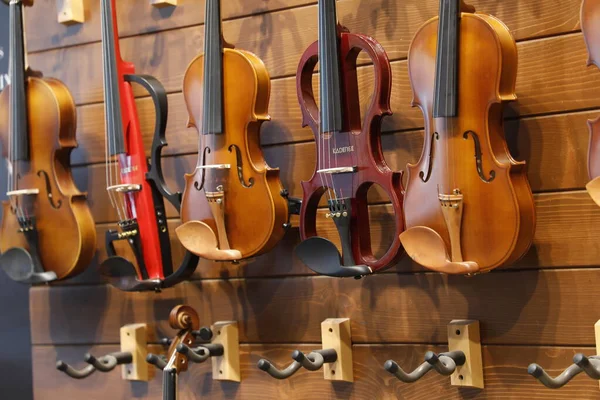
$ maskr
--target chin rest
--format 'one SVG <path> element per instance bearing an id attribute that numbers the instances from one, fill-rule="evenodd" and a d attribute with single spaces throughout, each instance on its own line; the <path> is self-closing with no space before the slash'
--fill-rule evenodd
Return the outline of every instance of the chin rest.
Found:
<path id="1" fill-rule="evenodd" d="M 242 258 L 241 252 L 237 250 L 222 250 L 218 248 L 218 243 L 216 235 L 210 226 L 200 221 L 190 221 L 176 228 L 176 233 L 179 240 L 184 247 L 190 252 L 203 258 L 215 261 L 236 261 Z"/>
<path id="2" fill-rule="evenodd" d="M 365 265 L 343 266 L 340 253 L 334 243 L 322 237 L 311 237 L 300 243 L 295 249 L 295 253 L 302 262 L 312 270 L 322 275 L 337 277 L 352 277 L 359 278 L 372 273 L 372 269 Z"/>
<path id="3" fill-rule="evenodd" d="M 586 187 L 587 191 L 591 197 L 597 205 L 600 205 L 600 177 L 598 177 L 594 179 L 587 183 Z"/>
<path id="4" fill-rule="evenodd" d="M 162 281 L 159 279 L 139 280 L 138 277 L 137 272 L 133 264 L 125 258 L 118 256 L 114 256 L 108 258 L 100 264 L 99 270 L 101 275 L 112 285 L 123 291 L 131 292 L 138 291 L 159 291 L 162 287 Z"/>
<path id="5" fill-rule="evenodd" d="M 472 274 L 478 272 L 480 268 L 476 262 L 452 262 L 445 243 L 441 236 L 434 230 L 430 228 L 421 226 L 417 226 L 407 230 L 400 235 L 400 239 L 405 250 L 412 259 L 419 264 L 431 270 L 448 274 Z"/>
<path id="6" fill-rule="evenodd" d="M 57 279 L 56 273 L 51 271 L 44 272 L 39 270 L 30 253 L 26 250 L 22 248 L 11 248 L 0 256 L 0 266 L 11 279 L 20 283 L 33 284 L 45 283 L 53 281 Z"/>

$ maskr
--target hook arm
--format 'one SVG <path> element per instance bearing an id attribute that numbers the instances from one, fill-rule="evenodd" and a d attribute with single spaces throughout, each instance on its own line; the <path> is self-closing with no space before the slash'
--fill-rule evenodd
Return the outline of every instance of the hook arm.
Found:
<path id="1" fill-rule="evenodd" d="M 557 389 L 562 387 L 577 375 L 583 371 L 578 365 L 574 364 L 570 366 L 565 370 L 557 377 L 553 378 L 548 375 L 542 367 L 535 363 L 530 365 L 529 366 L 527 372 L 538 380 L 547 387 L 551 389 Z"/>
<path id="2" fill-rule="evenodd" d="M 258 368 L 266 372 L 274 378 L 282 380 L 290 377 L 298 371 L 302 366 L 299 362 L 295 361 L 283 370 L 280 370 L 274 366 L 272 363 L 265 359 L 261 359 L 258 363 Z"/>
<path id="3" fill-rule="evenodd" d="M 176 346 L 176 351 L 184 355 L 191 361 L 197 363 L 202 363 L 211 357 L 218 356 L 222 356 L 224 353 L 224 347 L 219 344 L 209 344 L 201 345 L 193 349 L 182 343 Z"/>
<path id="4" fill-rule="evenodd" d="M 93 366 L 98 370 L 102 372 L 110 372 L 118 365 L 130 363 L 134 360 L 130 352 L 115 352 L 99 358 L 94 357 L 91 353 L 86 353 L 84 357 L 85 362 Z"/>
<path id="5" fill-rule="evenodd" d="M 162 370 L 167 366 L 167 362 L 161 357 L 157 355 L 151 353 L 147 355 L 146 361 L 150 364 L 154 365 L 156 367 L 160 370 Z"/>
<path id="6" fill-rule="evenodd" d="M 384 367 L 387 371 L 397 377 L 401 381 L 407 383 L 412 383 L 418 380 L 422 377 L 434 367 L 427 362 L 423 363 L 413 371 L 410 373 L 406 373 L 396 362 L 392 360 L 385 361 Z"/>
<path id="7" fill-rule="evenodd" d="M 316 371 L 322 368 L 323 364 L 327 363 L 331 363 L 337 361 L 337 352 L 333 349 L 325 349 L 323 350 L 317 350 L 305 355 L 301 352 L 299 350 L 295 350 L 292 355 L 293 359 L 298 362 L 306 369 L 310 371 Z"/>
<path id="8" fill-rule="evenodd" d="M 596 380 L 600 380 L 600 359 L 596 356 L 587 357 L 580 353 L 579 353 L 574 356 L 573 361 L 576 365 L 580 367 L 589 377 Z"/>
<path id="9" fill-rule="evenodd" d="M 75 369 L 63 361 L 59 360 L 56 365 L 56 367 L 58 370 L 63 372 L 72 378 L 77 379 L 82 379 L 86 378 L 96 371 L 93 365 L 89 365 L 84 368 L 80 370 Z"/>

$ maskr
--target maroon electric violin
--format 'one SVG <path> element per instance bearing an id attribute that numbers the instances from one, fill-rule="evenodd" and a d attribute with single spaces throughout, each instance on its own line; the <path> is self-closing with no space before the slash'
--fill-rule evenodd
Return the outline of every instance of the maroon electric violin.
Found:
<path id="1" fill-rule="evenodd" d="M 309 268 L 323 275 L 342 277 L 360 277 L 391 266 L 401 254 L 401 244 L 397 236 L 403 231 L 404 224 L 401 205 L 403 201 L 402 172 L 392 172 L 384 160 L 380 139 L 382 118 L 391 114 L 390 99 L 392 84 L 392 75 L 388 57 L 382 46 L 370 37 L 351 33 L 337 23 L 335 0 L 319 0 L 319 40 L 311 45 L 303 55 L 297 73 L 297 93 L 303 116 L 303 126 L 310 126 L 314 134 L 318 153 L 316 169 L 310 180 L 302 182 L 303 196 L 300 218 L 300 231 L 303 241 L 296 249 L 296 254 Z M 393 242 L 382 257 L 376 258 L 372 252 L 367 195 L 369 188 L 376 183 L 389 195 L 394 212 L 395 231 Z M 357 57 L 361 51 L 366 52 L 373 62 L 375 75 L 373 96 L 363 121 L 361 121 L 357 75 Z M 326 216 L 334 221 L 341 241 L 342 255 L 331 241 L 316 235 L 317 206 L 323 196 L 326 196 L 329 210 Z M 312 87 L 313 75 L 319 61 L 321 109 L 317 105 Z"/>

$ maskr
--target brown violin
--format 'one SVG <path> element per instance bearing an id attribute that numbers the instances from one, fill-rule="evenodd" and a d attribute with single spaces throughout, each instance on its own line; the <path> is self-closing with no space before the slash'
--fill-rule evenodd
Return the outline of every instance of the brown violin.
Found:
<path id="1" fill-rule="evenodd" d="M 594 65 L 600 69 L 600 1 L 596 0 L 583 0 L 580 14 L 581 27 L 589 55 L 588 61 L 588 65 Z M 600 116 L 594 120 L 587 121 L 590 132 L 590 137 L 588 155 L 588 172 L 590 181 L 586 186 L 587 191 L 595 202 L 600 206 Z"/>
<path id="2" fill-rule="evenodd" d="M 409 164 L 404 207 L 407 230 L 399 236 L 406 251 L 418 263 L 432 270 L 452 274 L 474 274 L 512 263 L 522 256 L 531 245 L 535 226 L 534 205 L 524 162 L 514 160 L 508 150 L 503 131 L 503 103 L 516 100 L 517 49 L 515 41 L 508 29 L 501 21 L 490 15 L 479 13 L 459 0 L 440 0 L 440 16 L 427 21 L 416 34 L 409 51 L 409 75 L 414 95 L 413 105 L 422 109 L 425 121 L 425 144 L 418 164 Z"/>
<path id="3" fill-rule="evenodd" d="M 302 183 L 303 197 L 300 218 L 300 231 L 303 241 L 295 250 L 296 255 L 310 268 L 320 274 L 337 277 L 360 277 L 390 267 L 403 253 L 398 235 L 404 230 L 402 211 L 402 173 L 391 171 L 384 159 L 381 144 L 381 124 L 384 117 L 391 115 L 390 100 L 392 85 L 392 75 L 389 60 L 385 51 L 380 44 L 368 36 L 352 33 L 338 24 L 335 0 L 319 0 L 319 40 L 311 45 L 302 56 L 297 73 L 297 93 L 303 116 L 303 126 L 310 126 L 315 138 L 317 153 L 317 164 L 311 179 Z M 375 256 L 371 244 L 371 232 L 367 197 L 369 189 L 377 184 L 389 197 L 394 213 L 391 217 L 395 225 L 392 243 L 381 257 Z M 357 57 L 361 52 L 367 55 L 373 63 L 374 77 L 374 89 L 371 101 L 363 119 L 361 115 L 357 74 Z M 327 200 L 328 209 L 326 216 L 337 228 L 342 250 L 341 255 L 334 243 L 317 235 L 317 215 L 319 203 L 324 196 Z M 320 85 L 320 109 L 317 104 L 313 90 L 313 79 L 317 63 L 319 63 Z"/>
<path id="4" fill-rule="evenodd" d="M 33 0 L 10 0 L 10 83 L 0 95 L 0 132 L 3 148 L 3 156 L 7 159 L 8 171 L 7 201 L 3 201 L 3 215 L 0 240 L 0 266 L 15 280 L 28 283 L 38 283 L 70 277 L 81 272 L 90 263 L 96 248 L 96 234 L 94 222 L 86 201 L 86 195 L 78 191 L 73 181 L 70 170 L 70 151 L 78 145 L 75 138 L 76 122 L 76 113 L 74 101 L 69 91 L 60 81 L 35 75 L 26 67 L 25 44 L 23 26 L 23 5 L 32 6 Z"/>
<path id="5" fill-rule="evenodd" d="M 183 85 L 183 91 L 189 115 L 189 126 L 195 127 L 199 134 L 198 162 L 195 171 L 187 175 L 181 210 L 182 226 L 177 228 L 177 235 L 184 247 L 193 253 L 207 259 L 222 261 L 236 261 L 268 252 L 283 236 L 288 225 L 288 201 L 279 178 L 279 170 L 269 167 L 263 157 L 259 139 L 259 133 L 262 122 L 269 120 L 268 107 L 270 92 L 270 77 L 263 62 L 254 54 L 241 50 L 235 50 L 223 41 L 220 12 L 220 0 L 206 0 L 206 12 L 204 53 L 193 60 L 186 70 Z"/>

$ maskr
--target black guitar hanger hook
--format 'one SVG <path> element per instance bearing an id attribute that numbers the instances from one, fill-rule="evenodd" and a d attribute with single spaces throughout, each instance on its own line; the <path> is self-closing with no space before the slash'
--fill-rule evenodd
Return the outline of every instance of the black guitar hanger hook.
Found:
<path id="1" fill-rule="evenodd" d="M 83 360 L 90 365 L 87 366 L 79 371 L 61 360 L 57 362 L 56 366 L 58 370 L 63 372 L 72 378 L 77 379 L 85 379 L 97 370 L 101 372 L 110 372 L 118 365 L 131 363 L 133 360 L 133 355 L 129 352 L 114 352 L 99 358 L 94 357 L 91 353 L 86 353 Z"/>
<path id="2" fill-rule="evenodd" d="M 529 365 L 527 372 L 547 387 L 551 389 L 557 389 L 562 387 L 580 373 L 585 372 L 591 379 L 600 380 L 600 356 L 595 356 L 587 357 L 579 352 L 573 359 L 573 364 L 564 370 L 561 374 L 554 378 L 553 378 L 540 366 L 534 363 Z"/>
<path id="3" fill-rule="evenodd" d="M 287 379 L 297 372 L 300 368 L 304 368 L 310 371 L 316 371 L 322 368 L 323 365 L 327 363 L 332 363 L 337 361 L 337 352 L 333 349 L 325 349 L 311 352 L 307 355 L 296 349 L 292 354 L 292 359 L 295 361 L 283 370 L 281 370 L 276 367 L 269 361 L 265 359 L 259 360 L 257 367 L 266 372 L 275 379 Z"/>
<path id="4" fill-rule="evenodd" d="M 434 352 L 428 351 L 425 356 L 425 362 L 418 367 L 413 371 L 409 373 L 405 372 L 394 360 L 387 360 L 383 367 L 389 372 L 395 376 L 401 381 L 407 383 L 412 383 L 417 381 L 420 379 L 430 371 L 433 370 L 444 376 L 448 376 L 453 374 L 457 367 L 465 364 L 466 360 L 465 354 L 461 351 L 448 352 L 437 355 Z"/>

